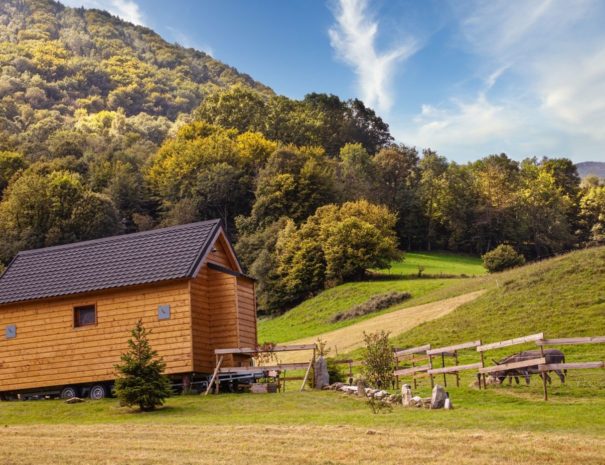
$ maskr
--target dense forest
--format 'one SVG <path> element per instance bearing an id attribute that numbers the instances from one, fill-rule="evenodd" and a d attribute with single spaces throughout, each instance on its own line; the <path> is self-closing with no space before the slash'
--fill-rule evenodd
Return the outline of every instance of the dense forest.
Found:
<path id="1" fill-rule="evenodd" d="M 567 158 L 528 158 L 518 163 L 504 154 L 489 155 L 469 164 L 458 164 L 429 149 L 420 150 L 394 141 L 387 124 L 362 102 L 313 92 L 301 100 L 289 99 L 203 53 L 169 44 L 148 29 L 128 24 L 101 11 L 67 8 L 50 0 L 11 0 L 0 3 L 0 268 L 22 250 L 220 217 L 249 272 L 258 279 L 260 306 L 263 311 L 282 311 L 328 285 L 362 277 L 367 269 L 387 266 L 404 249 L 442 249 L 481 254 L 503 243 L 511 244 L 530 260 L 605 241 L 605 185 L 596 178 L 581 181 L 576 168 Z"/>

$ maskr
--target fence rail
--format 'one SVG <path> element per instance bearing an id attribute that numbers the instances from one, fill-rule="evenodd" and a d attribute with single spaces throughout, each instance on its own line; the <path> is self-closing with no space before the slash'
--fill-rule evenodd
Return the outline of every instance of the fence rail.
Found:
<path id="1" fill-rule="evenodd" d="M 526 368 L 535 367 L 543 380 L 544 399 L 548 401 L 547 372 L 558 370 L 593 369 L 605 369 L 605 361 L 568 362 L 562 363 L 548 363 L 548 355 L 545 351 L 544 346 L 596 344 L 605 344 L 605 336 L 585 337 L 545 338 L 544 332 L 485 344 L 480 340 L 467 342 L 438 348 L 432 348 L 431 344 L 396 351 L 395 356 L 398 362 L 401 358 L 412 362 L 412 366 L 407 368 L 396 368 L 394 375 L 398 377 L 411 375 L 415 384 L 418 377 L 431 377 L 431 386 L 433 386 L 433 375 L 443 375 L 445 384 L 447 387 L 447 375 L 451 374 L 455 375 L 459 385 L 459 371 L 476 370 L 480 388 L 486 388 L 486 374 L 501 372 L 506 372 L 509 376 L 517 370 L 527 373 Z M 539 348 L 539 355 L 529 359 L 509 363 L 497 364 L 493 366 L 486 366 L 485 359 L 485 353 L 489 351 L 534 342 Z M 480 355 L 480 362 L 462 365 L 458 365 L 458 350 L 473 349 Z M 433 357 L 440 357 L 442 361 L 442 367 L 433 367 Z M 455 357 L 455 366 L 446 366 L 445 357 Z M 427 365 L 414 365 L 421 360 L 429 360 Z"/>

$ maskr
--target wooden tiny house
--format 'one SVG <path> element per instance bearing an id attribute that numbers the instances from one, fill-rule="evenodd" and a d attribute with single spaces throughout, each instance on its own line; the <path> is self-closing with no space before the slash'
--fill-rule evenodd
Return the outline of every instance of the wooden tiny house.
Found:
<path id="1" fill-rule="evenodd" d="M 0 280 L 0 393 L 41 389 L 87 388 L 100 383 L 107 388 L 116 376 L 114 366 L 126 349 L 131 330 L 139 318 L 151 332 L 150 343 L 166 363 L 166 373 L 175 378 L 212 374 L 215 364 L 214 349 L 256 346 L 256 310 L 253 280 L 245 276 L 218 220 L 186 225 L 18 253 Z M 249 356 L 235 355 L 223 362 L 229 366 L 247 366 L 250 362 Z"/>

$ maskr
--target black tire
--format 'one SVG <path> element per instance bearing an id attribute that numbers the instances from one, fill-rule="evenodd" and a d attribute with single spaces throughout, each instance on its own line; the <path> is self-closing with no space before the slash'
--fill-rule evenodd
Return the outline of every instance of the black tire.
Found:
<path id="1" fill-rule="evenodd" d="M 98 384 L 97 385 L 93 385 L 90 389 L 89 394 L 90 399 L 95 400 L 100 400 L 106 397 L 107 397 L 108 393 L 107 389 L 104 385 Z"/>
<path id="2" fill-rule="evenodd" d="M 74 386 L 65 386 L 62 390 L 60 394 L 61 399 L 68 399 L 73 398 L 78 396 L 78 391 L 76 387 Z"/>

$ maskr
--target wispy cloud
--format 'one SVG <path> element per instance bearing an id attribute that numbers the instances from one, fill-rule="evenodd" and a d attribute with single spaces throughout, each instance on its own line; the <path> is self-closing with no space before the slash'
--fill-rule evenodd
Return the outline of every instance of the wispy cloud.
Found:
<path id="1" fill-rule="evenodd" d="M 384 112 L 388 111 L 393 104 L 392 83 L 397 64 L 412 56 L 417 49 L 417 44 L 413 39 L 409 39 L 389 50 L 381 52 L 377 50 L 376 44 L 379 26 L 372 13 L 367 11 L 368 4 L 367 0 L 339 0 L 334 12 L 336 23 L 329 31 L 330 41 L 339 58 L 352 67 L 357 75 L 359 89 L 366 104 Z"/>
<path id="2" fill-rule="evenodd" d="M 145 25 L 144 16 L 138 3 L 133 0 L 59 0 L 65 5 L 73 7 L 77 7 L 94 8 L 107 11 L 112 14 L 132 23 L 139 25 Z"/>
<path id="3" fill-rule="evenodd" d="M 475 56 L 475 68 L 482 70 L 484 86 L 476 92 L 476 97 L 453 95 L 447 101 L 426 105 L 414 119 L 412 127 L 401 130 L 399 135 L 411 143 L 437 145 L 446 150 L 471 153 L 479 147 L 496 146 L 501 150 L 511 147 L 518 157 L 548 151 L 581 159 L 603 156 L 601 147 L 605 137 L 605 32 L 602 25 L 605 20 L 605 3 L 598 0 L 580 0 L 571 5 L 565 0 L 538 0 L 530 2 L 512 2 L 508 0 L 472 0 L 467 2 L 452 2 L 456 21 L 466 51 Z M 505 76 L 512 85 L 498 88 L 497 84 Z"/>

